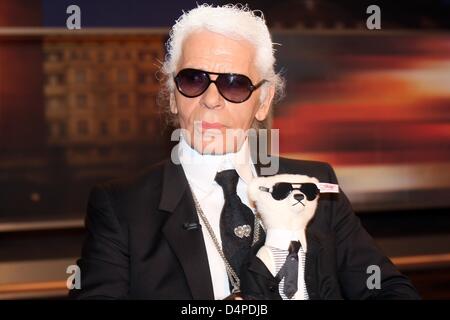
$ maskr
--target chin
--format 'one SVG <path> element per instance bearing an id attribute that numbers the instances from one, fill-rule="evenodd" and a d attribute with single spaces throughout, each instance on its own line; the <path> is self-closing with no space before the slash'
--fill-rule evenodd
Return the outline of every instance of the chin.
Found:
<path id="1" fill-rule="evenodd" d="M 203 154 L 218 155 L 224 154 L 232 152 L 235 152 L 235 148 L 231 147 L 227 147 L 220 141 L 216 141 L 202 140 L 200 143 L 195 146 L 195 148 L 198 152 Z"/>
<path id="2" fill-rule="evenodd" d="M 219 155 L 238 151 L 238 146 L 231 144 L 227 144 L 225 140 L 221 137 L 202 137 L 201 139 L 195 140 L 193 146 L 195 150 L 202 154 Z"/>

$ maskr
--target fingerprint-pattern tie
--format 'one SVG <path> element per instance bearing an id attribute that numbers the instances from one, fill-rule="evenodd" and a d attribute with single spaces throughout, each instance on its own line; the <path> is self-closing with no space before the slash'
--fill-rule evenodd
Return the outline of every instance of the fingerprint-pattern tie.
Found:
<path id="1" fill-rule="evenodd" d="M 238 276 L 240 276 L 241 267 L 251 247 L 253 239 L 253 230 L 255 219 L 253 211 L 243 203 L 238 195 L 236 190 L 239 178 L 238 173 L 233 169 L 218 172 L 214 180 L 222 187 L 224 195 L 224 205 L 221 212 L 220 221 L 220 229 L 222 244 L 222 249 L 228 261 Z"/>

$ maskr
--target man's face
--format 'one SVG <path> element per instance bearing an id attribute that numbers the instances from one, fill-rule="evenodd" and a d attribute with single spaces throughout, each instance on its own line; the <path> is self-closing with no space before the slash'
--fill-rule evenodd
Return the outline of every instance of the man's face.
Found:
<path id="1" fill-rule="evenodd" d="M 264 101 L 260 102 L 261 87 L 253 92 L 249 99 L 241 103 L 232 103 L 222 97 L 214 83 L 211 83 L 207 90 L 200 96 L 193 98 L 184 97 L 176 88 L 171 100 L 171 113 L 177 113 L 181 129 L 185 129 L 187 142 L 200 153 L 219 154 L 230 152 L 236 152 L 240 147 L 245 137 L 238 134 L 250 129 L 255 118 L 260 121 L 264 120 L 268 114 L 274 90 L 270 84 Z M 190 68 L 219 73 L 236 73 L 245 75 L 251 79 L 253 86 L 263 79 L 254 65 L 255 57 L 255 48 L 246 40 L 234 40 L 216 33 L 208 31 L 199 31 L 193 33 L 186 38 L 176 73 L 183 69 Z M 210 75 L 211 80 L 215 80 L 218 75 Z"/>

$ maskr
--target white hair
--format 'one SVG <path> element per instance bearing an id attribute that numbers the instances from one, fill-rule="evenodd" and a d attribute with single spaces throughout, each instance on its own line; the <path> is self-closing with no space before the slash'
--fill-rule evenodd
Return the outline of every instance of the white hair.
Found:
<path id="1" fill-rule="evenodd" d="M 217 33 L 233 39 L 243 39 L 251 43 L 256 48 L 255 66 L 263 78 L 268 80 L 268 84 L 272 84 L 275 89 L 275 100 L 279 99 L 283 95 L 284 85 L 284 81 L 282 77 L 275 72 L 274 44 L 267 26 L 262 12 L 257 10 L 252 11 L 246 5 L 236 4 L 229 4 L 221 6 L 215 6 L 207 4 L 202 4 L 191 10 L 182 14 L 176 21 L 169 34 L 169 38 L 166 44 L 167 53 L 161 70 L 165 77 L 165 88 L 168 92 L 172 92 L 175 88 L 173 77 L 182 53 L 182 48 L 184 40 L 192 33 L 196 31 L 205 30 Z M 267 92 L 267 83 L 266 83 L 260 96 L 261 101 L 263 101 Z"/>

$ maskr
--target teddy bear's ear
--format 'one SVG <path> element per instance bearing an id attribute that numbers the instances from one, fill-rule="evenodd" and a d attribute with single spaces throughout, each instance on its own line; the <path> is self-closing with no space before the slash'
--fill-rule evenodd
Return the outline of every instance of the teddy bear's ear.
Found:
<path id="1" fill-rule="evenodd" d="M 264 178 L 259 177 L 255 177 L 250 183 L 248 189 L 248 196 L 251 201 L 256 201 L 258 196 L 258 193 L 262 191 L 259 190 L 259 187 L 263 185 L 262 180 Z"/>

